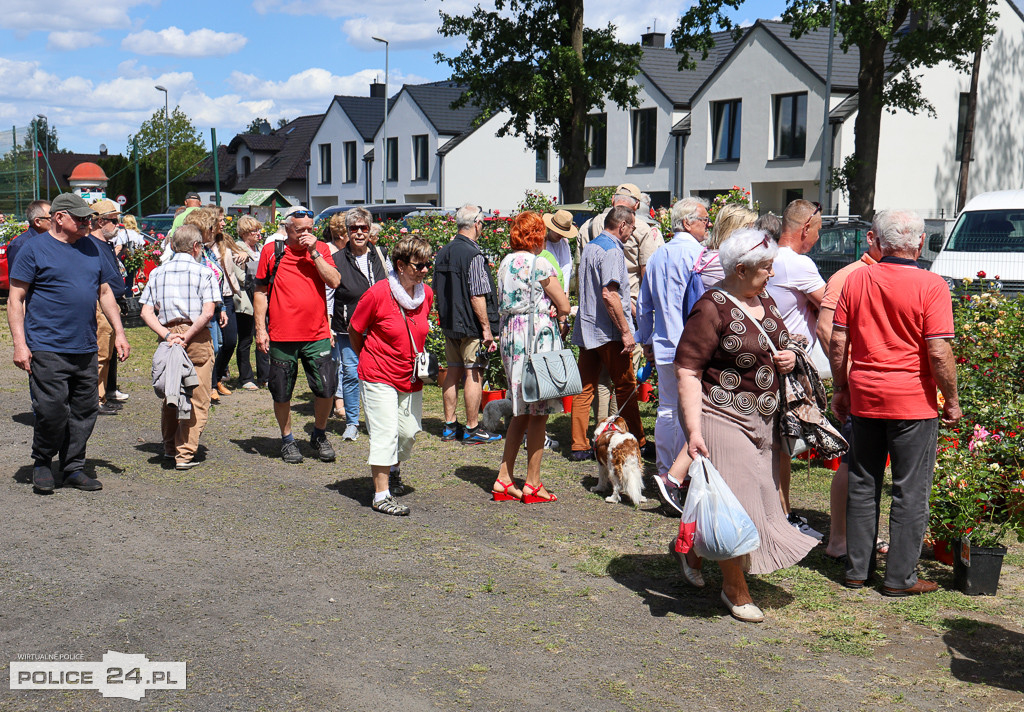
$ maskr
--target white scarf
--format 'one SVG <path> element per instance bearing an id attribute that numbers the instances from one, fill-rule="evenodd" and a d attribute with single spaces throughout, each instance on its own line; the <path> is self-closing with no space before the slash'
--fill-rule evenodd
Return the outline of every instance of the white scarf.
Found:
<path id="1" fill-rule="evenodd" d="M 414 295 L 410 297 L 405 288 L 401 284 L 395 271 L 391 271 L 388 276 L 388 280 L 390 285 L 392 294 L 400 306 L 407 311 L 415 310 L 423 303 L 425 296 L 425 291 L 422 283 L 416 284 L 414 288 Z"/>

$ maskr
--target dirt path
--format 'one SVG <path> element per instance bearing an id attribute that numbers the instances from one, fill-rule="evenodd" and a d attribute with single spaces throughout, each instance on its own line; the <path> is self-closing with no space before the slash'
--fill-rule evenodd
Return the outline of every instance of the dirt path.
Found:
<path id="1" fill-rule="evenodd" d="M 122 369 L 122 388 L 133 395 L 120 416 L 99 419 L 88 455 L 105 488 L 100 494 L 59 490 L 51 496 L 34 495 L 28 482 L 29 422 L 26 378 L 10 364 L 9 336 L 0 353 L 0 411 L 5 433 L 0 449 L 9 476 L 0 478 L 0 511 L 4 529 L 0 560 L 0 661 L 5 665 L 26 653 L 81 653 L 85 661 L 98 661 L 108 649 L 188 664 L 187 691 L 150 691 L 140 703 L 103 698 L 97 691 L 0 691 L 0 710 L 299 710 L 462 709 L 673 710 L 1020 709 L 1024 702 L 1024 616 L 1020 569 L 1008 562 L 1000 598 L 969 600 L 951 592 L 938 604 L 890 603 L 874 592 L 849 592 L 836 584 L 840 570 L 813 553 L 804 565 L 761 578 L 752 586 L 756 601 L 767 603 L 768 622 L 755 627 L 725 617 L 713 569 L 705 592 L 690 590 L 663 552 L 677 525 L 651 503 L 644 509 L 610 505 L 588 493 L 593 467 L 546 455 L 545 481 L 561 500 L 551 507 L 489 502 L 486 492 L 494 478 L 501 446 L 469 448 L 439 441 L 438 392 L 428 393 L 425 426 L 404 476 L 414 490 L 403 498 L 413 516 L 395 519 L 371 513 L 365 434 L 355 444 L 333 439 L 340 458 L 333 464 L 307 463 L 290 467 L 277 458 L 278 441 L 267 392 L 233 394 L 216 408 L 203 442 L 208 448 L 203 466 L 179 474 L 159 461 L 157 401 L 147 386 L 149 338 L 133 329 L 136 354 Z M 812 523 L 821 522 L 822 483 L 802 483 Z M 297 406 L 296 429 L 309 426 L 311 408 Z M 568 418 L 558 417 L 549 429 L 564 442 Z"/>

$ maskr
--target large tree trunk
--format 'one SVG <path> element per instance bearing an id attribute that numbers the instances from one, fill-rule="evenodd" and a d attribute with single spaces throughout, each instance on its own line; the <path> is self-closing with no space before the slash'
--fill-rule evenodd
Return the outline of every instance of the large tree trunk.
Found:
<path id="1" fill-rule="evenodd" d="M 858 78 L 858 109 L 855 125 L 854 171 L 849 183 L 850 203 L 850 213 L 869 220 L 873 217 L 881 116 L 883 108 L 883 86 L 885 74 L 884 54 L 886 46 L 885 40 L 876 33 L 869 44 L 859 47 L 860 59 Z"/>
<path id="2" fill-rule="evenodd" d="M 559 143 L 557 147 L 562 163 L 559 173 L 559 181 L 563 202 L 569 203 L 583 202 L 585 181 L 589 165 L 585 142 L 586 120 L 586 106 L 583 89 L 575 88 L 578 83 L 570 82 L 570 103 L 571 113 L 560 120 Z M 568 31 L 565 44 L 571 46 L 577 58 L 577 70 L 582 80 L 583 56 L 583 38 L 584 16 L 583 0 L 565 0 L 559 4 L 559 15 L 567 21 Z"/>
<path id="3" fill-rule="evenodd" d="M 976 113 L 979 78 L 983 47 L 979 46 L 975 52 L 968 98 L 967 116 L 964 130 L 955 214 L 960 214 L 966 202 L 968 188 L 970 165 L 973 152 L 973 141 Z"/>

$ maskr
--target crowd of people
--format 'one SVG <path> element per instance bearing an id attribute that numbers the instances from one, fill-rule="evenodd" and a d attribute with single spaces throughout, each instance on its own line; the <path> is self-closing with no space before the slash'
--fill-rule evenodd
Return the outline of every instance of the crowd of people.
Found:
<path id="1" fill-rule="evenodd" d="M 821 206 L 800 199 L 788 204 L 781 217 L 727 204 L 711 225 L 706 200 L 690 196 L 673 204 L 668 241 L 643 207 L 645 197 L 635 185 L 617 188 L 610 207 L 577 229 L 569 212 L 520 212 L 510 224 L 510 250 L 493 274 L 479 244 L 486 213 L 477 205 L 464 205 L 454 214 L 458 234 L 435 254 L 427 241 L 412 233 L 384 250 L 369 212 L 358 206 L 331 218 L 320 241 L 311 210 L 293 209 L 261 246 L 262 225 L 250 215 L 239 218 L 236 241 L 226 234 L 223 210 L 201 206 L 191 194 L 141 295 L 142 319 L 160 341 L 153 361 L 153 385 L 160 397 L 163 456 L 179 470 L 192 469 L 212 402 L 232 394 L 226 380 L 233 357 L 242 390 L 269 390 L 280 432 L 282 461 L 299 464 L 305 457 L 293 431 L 291 400 L 301 364 L 314 402 L 309 451 L 323 463 L 336 460 L 327 425 L 332 412 L 344 421 L 343 440 L 355 441 L 364 415 L 375 512 L 408 516 L 402 472 L 420 430 L 430 314 L 437 311 L 448 368 L 441 387 L 444 421 L 441 439 L 470 445 L 505 442 L 491 498 L 539 505 L 559 500 L 541 481 L 548 416 L 561 411 L 560 399 L 527 401 L 522 385 L 529 354 L 560 349 L 564 337 L 577 347 L 581 392 L 572 399 L 570 460 L 592 459 L 591 425 L 620 415 L 656 469 L 653 478 L 665 507 L 683 513 L 690 464 L 703 455 L 713 462 L 759 532 L 760 545 L 753 553 L 719 562 L 723 576 L 721 598 L 733 616 L 744 621 L 764 620 L 746 585 L 746 576 L 792 566 L 823 538 L 791 509 L 790 452 L 782 447 L 778 424 L 788 402 L 779 395 L 783 376 L 799 368 L 830 369 L 836 391 L 832 406 L 851 448 L 832 484 L 829 555 L 846 564 L 845 585 L 859 588 L 871 581 L 879 553 L 889 557 L 881 593 L 897 597 L 935 590 L 914 574 L 923 539 L 940 409 L 947 424 L 959 419 L 949 293 L 942 280 L 916 266 L 925 235 L 921 219 L 909 212 L 880 211 L 868 235 L 869 252 L 826 282 L 808 255 L 822 227 Z M 64 194 L 29 206 L 30 229 L 8 248 L 11 288 L 8 312 L 16 365 L 28 372 L 35 421 L 32 483 L 42 493 L 55 489 L 54 457 L 64 486 L 97 491 L 103 485 L 84 471 L 85 449 L 97 415 L 119 408 L 108 370 L 130 354 L 116 303 L 126 279 L 117 256 L 118 205 Z M 480 406 L 484 367 L 496 351 L 507 375 L 510 420 L 504 437 L 481 426 Z M 645 433 L 636 396 L 642 359 L 658 374 L 659 399 L 653 440 Z M 894 481 L 889 544 L 877 540 L 881 481 L 889 455 Z M 689 584 L 703 588 L 702 562 L 675 537 L 670 548 Z M 526 477 L 516 480 L 516 460 L 525 445 Z M 465 423 L 459 423 L 459 389 L 463 395 Z"/>

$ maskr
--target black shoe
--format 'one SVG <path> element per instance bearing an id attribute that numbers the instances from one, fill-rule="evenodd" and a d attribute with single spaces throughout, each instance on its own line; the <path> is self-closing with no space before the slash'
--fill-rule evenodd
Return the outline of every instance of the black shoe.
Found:
<path id="1" fill-rule="evenodd" d="M 568 458 L 571 461 L 582 461 L 591 460 L 595 457 L 592 450 L 584 450 L 582 451 L 572 451 Z"/>
<path id="2" fill-rule="evenodd" d="M 113 400 L 112 399 L 108 399 L 101 404 L 120 411 L 124 408 L 124 404 Z"/>
<path id="3" fill-rule="evenodd" d="M 641 455 L 643 459 L 652 462 L 656 461 L 657 454 L 656 451 L 656 446 L 654 442 L 647 442 L 641 449 Z"/>
<path id="4" fill-rule="evenodd" d="M 101 482 L 86 475 L 81 471 L 77 471 L 66 477 L 65 476 L 62 487 L 70 487 L 85 491 L 97 491 L 102 489 L 102 484 Z"/>
<path id="5" fill-rule="evenodd" d="M 398 496 L 404 495 L 406 490 L 403 482 L 402 482 L 400 470 L 396 468 L 389 472 L 389 490 L 393 495 Z"/>
<path id="6" fill-rule="evenodd" d="M 303 457 L 297 445 L 293 440 L 282 445 L 281 452 L 281 457 L 286 463 L 293 464 L 298 464 L 303 462 Z"/>
<path id="7" fill-rule="evenodd" d="M 54 479 L 50 465 L 42 466 L 37 466 L 33 467 L 32 478 L 33 488 L 41 492 L 52 492 L 55 487 Z"/>
<path id="8" fill-rule="evenodd" d="M 336 454 L 325 433 L 321 438 L 311 437 L 310 444 L 312 448 L 316 451 L 318 458 L 323 462 L 333 462 L 336 458 Z"/>
<path id="9" fill-rule="evenodd" d="M 119 413 L 119 409 L 112 406 L 106 403 L 103 403 L 99 405 L 97 413 L 98 415 L 105 416 L 117 415 Z"/>
<path id="10" fill-rule="evenodd" d="M 462 424 L 456 422 L 452 423 L 445 423 L 442 431 L 441 438 L 442 441 L 461 441 L 463 437 L 464 431 Z"/>

